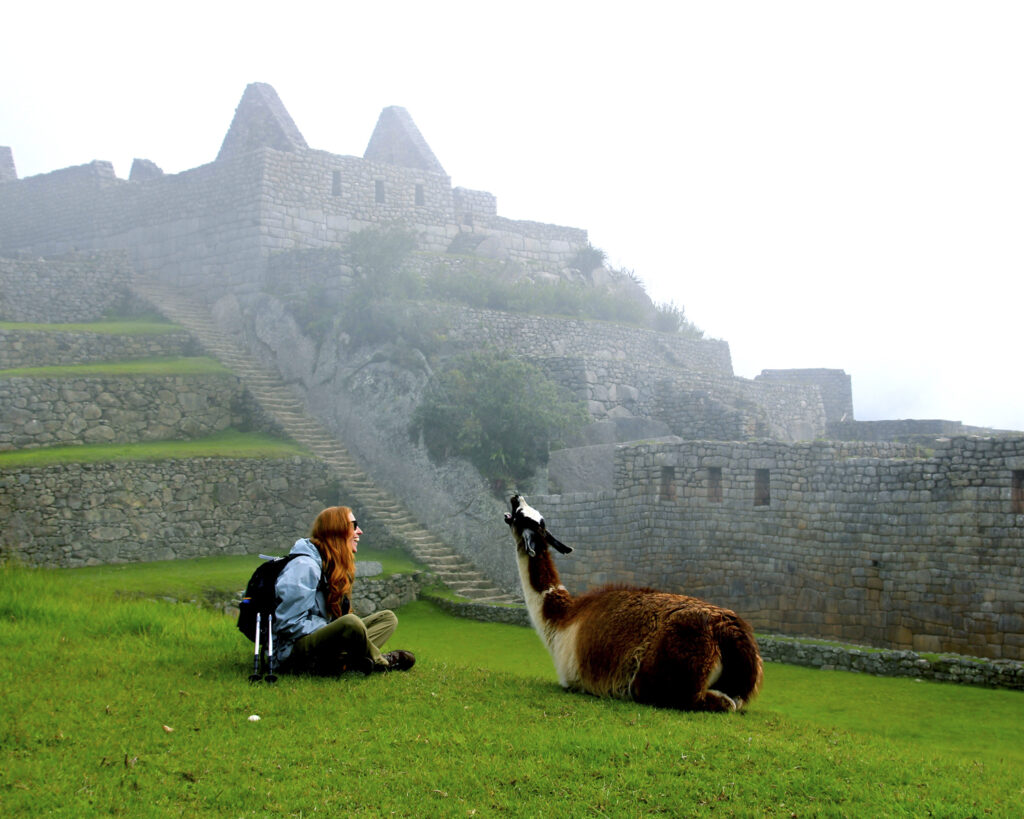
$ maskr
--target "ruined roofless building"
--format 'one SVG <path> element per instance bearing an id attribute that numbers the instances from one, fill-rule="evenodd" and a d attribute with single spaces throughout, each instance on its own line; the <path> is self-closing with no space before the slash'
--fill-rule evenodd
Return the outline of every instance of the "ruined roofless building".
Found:
<path id="1" fill-rule="evenodd" d="M 18 181 L 9 148 L 0 154 L 0 252 L 18 251 L 47 256 L 73 251 L 126 250 L 137 270 L 212 298 L 227 292 L 255 292 L 262 287 L 271 253 L 343 247 L 349 234 L 368 226 L 401 222 L 418 233 L 421 251 L 445 252 L 455 244 L 530 267 L 559 270 L 588 242 L 586 230 L 499 217 L 493 194 L 451 186 L 451 180 L 404 108 L 384 108 L 362 158 L 311 149 L 271 85 L 253 82 L 245 90 L 215 161 L 177 174 L 165 174 L 150 160 L 137 159 L 128 180 L 117 179 L 109 162 L 95 161 Z"/>

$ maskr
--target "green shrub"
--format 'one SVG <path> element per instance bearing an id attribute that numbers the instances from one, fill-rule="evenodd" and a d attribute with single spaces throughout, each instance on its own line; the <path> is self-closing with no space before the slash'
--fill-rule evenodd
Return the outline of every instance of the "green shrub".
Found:
<path id="1" fill-rule="evenodd" d="M 574 432 L 589 419 L 582 404 L 567 396 L 538 368 L 528 363 L 494 351 L 482 351 L 456 358 L 431 382 L 421 403 L 414 412 L 410 433 L 414 439 L 422 439 L 432 460 L 440 462 L 451 456 L 466 457 L 496 490 L 503 490 L 506 483 L 525 480 L 547 462 L 549 444 Z"/>
<path id="2" fill-rule="evenodd" d="M 350 235 L 348 243 L 349 259 L 356 277 L 357 306 L 360 301 L 387 299 L 413 299 L 420 293 L 421 285 L 419 277 L 404 266 L 408 257 L 416 247 L 417 241 L 415 233 L 398 224 L 380 228 L 366 228 Z"/>
<path id="3" fill-rule="evenodd" d="M 569 267 L 585 275 L 598 268 L 603 266 L 607 258 L 606 252 L 589 244 L 579 249 L 573 258 L 569 263 Z"/>
<path id="4" fill-rule="evenodd" d="M 686 319 L 683 306 L 677 306 L 673 301 L 666 303 L 656 304 L 653 329 L 661 332 L 686 335 L 695 338 L 703 338 L 703 332 Z"/>

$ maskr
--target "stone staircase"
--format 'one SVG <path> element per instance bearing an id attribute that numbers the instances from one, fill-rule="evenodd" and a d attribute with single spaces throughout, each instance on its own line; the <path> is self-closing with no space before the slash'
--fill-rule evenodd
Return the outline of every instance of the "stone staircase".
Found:
<path id="1" fill-rule="evenodd" d="M 471 564 L 418 522 L 400 502 L 375 484 L 349 453 L 320 422 L 308 414 L 303 403 L 281 380 L 278 375 L 260 364 L 246 349 L 224 334 L 213 320 L 207 307 L 189 298 L 168 285 L 136 275 L 131 282 L 132 292 L 152 305 L 167 318 L 188 330 L 210 356 L 217 359 L 241 379 L 261 409 L 280 426 L 284 433 L 322 459 L 356 502 L 370 514 L 418 560 L 451 590 L 462 597 L 480 603 L 522 603 L 518 598 L 504 592 Z"/>

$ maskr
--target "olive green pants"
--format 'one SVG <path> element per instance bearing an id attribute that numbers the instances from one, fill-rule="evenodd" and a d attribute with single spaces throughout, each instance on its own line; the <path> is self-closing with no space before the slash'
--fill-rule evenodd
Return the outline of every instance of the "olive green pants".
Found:
<path id="1" fill-rule="evenodd" d="M 367 660 L 378 666 L 387 664 L 380 649 L 393 634 L 397 626 L 397 617 L 391 610 L 381 610 L 363 619 L 350 612 L 296 641 L 287 664 L 288 670 L 331 676 L 338 675 L 348 670 L 368 671 Z"/>

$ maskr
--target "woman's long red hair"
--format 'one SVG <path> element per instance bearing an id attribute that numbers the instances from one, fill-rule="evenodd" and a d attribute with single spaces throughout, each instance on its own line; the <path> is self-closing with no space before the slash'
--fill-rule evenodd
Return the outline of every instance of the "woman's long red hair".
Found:
<path id="1" fill-rule="evenodd" d="M 334 506 L 323 510 L 317 517 L 313 524 L 310 539 L 318 549 L 323 562 L 323 573 L 327 583 L 327 606 L 334 619 L 342 615 L 342 599 L 350 593 L 355 572 L 355 560 L 347 541 L 353 533 L 351 508 L 343 506 Z"/>

